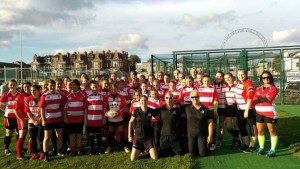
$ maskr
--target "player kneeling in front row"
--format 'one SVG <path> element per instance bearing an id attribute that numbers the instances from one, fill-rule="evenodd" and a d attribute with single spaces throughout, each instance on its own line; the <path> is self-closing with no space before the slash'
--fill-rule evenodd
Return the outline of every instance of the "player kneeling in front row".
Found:
<path id="1" fill-rule="evenodd" d="M 150 157 L 153 159 L 157 159 L 157 154 L 156 149 L 153 142 L 153 134 L 151 126 L 151 118 L 156 115 L 155 110 L 148 108 L 147 107 L 148 98 L 146 96 L 142 96 L 140 99 L 140 103 L 141 107 L 134 110 L 131 118 L 129 123 L 128 132 L 128 139 L 131 143 L 133 140 L 133 145 L 131 155 L 131 161 L 133 161 L 137 159 L 141 152 L 143 152 L 145 148 L 150 153 Z M 132 130 L 134 128 L 135 133 L 133 135 Z"/>

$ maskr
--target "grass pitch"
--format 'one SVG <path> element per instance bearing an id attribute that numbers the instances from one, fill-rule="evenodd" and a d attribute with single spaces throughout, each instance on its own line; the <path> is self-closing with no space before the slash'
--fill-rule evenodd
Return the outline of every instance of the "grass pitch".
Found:
<path id="1" fill-rule="evenodd" d="M 114 169 L 115 168 L 121 169 L 130 168 L 158 168 L 162 169 L 169 168 L 181 168 L 185 169 L 190 168 L 209 168 L 236 169 L 273 168 L 271 169 L 282 168 L 288 169 L 296 168 L 300 168 L 300 105 L 294 106 L 281 105 L 283 106 L 278 106 L 279 114 L 279 118 L 277 126 L 277 130 L 279 138 L 279 143 L 277 153 L 277 157 L 273 158 L 267 158 L 264 156 L 259 156 L 254 153 L 246 154 L 239 151 L 230 149 L 229 145 L 231 141 L 229 136 L 227 133 L 221 148 L 214 151 L 210 156 L 201 158 L 193 157 L 188 155 L 163 158 L 156 160 L 152 160 L 148 158 L 141 158 L 135 162 L 131 162 L 129 155 L 124 152 L 117 152 L 107 155 L 92 155 L 94 156 L 87 155 L 75 157 L 58 158 L 52 157 L 50 161 L 47 163 L 38 160 L 32 161 L 27 160 L 25 161 L 17 161 L 15 154 L 5 157 L 3 148 L 4 128 L 1 122 L 0 131 L 0 168 L 19 168 L 21 169 L 30 168 L 106 168 Z M 11 146 L 11 150 L 15 152 L 15 137 L 13 139 Z M 270 147 L 269 137 L 266 138 L 266 149 Z M 265 136 L 269 136 L 267 132 Z M 28 143 L 24 143 L 25 147 Z M 26 156 L 29 157 L 28 153 Z"/>

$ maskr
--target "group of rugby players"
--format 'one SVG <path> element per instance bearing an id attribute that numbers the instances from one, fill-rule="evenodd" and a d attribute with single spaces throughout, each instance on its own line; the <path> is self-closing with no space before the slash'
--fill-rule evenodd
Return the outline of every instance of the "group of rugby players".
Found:
<path id="1" fill-rule="evenodd" d="M 97 75 L 92 81 L 85 73 L 81 75 L 80 81 L 76 79 L 72 80 L 67 76 L 63 79 L 59 78 L 45 82 L 41 85 L 33 85 L 29 82 L 23 83 L 20 91 L 15 80 L 9 80 L 9 91 L 3 94 L 0 101 L 1 109 L 4 113 L 4 124 L 6 131 L 4 140 L 5 154 L 11 155 L 10 146 L 13 133 L 16 133 L 18 138 L 16 143 L 17 159 L 24 160 L 24 154 L 27 150 L 31 155 L 30 160 L 39 159 L 49 160 L 49 145 L 51 139 L 53 147 L 52 154 L 62 157 L 80 155 L 84 154 L 84 143 L 89 146 L 89 154 L 108 153 L 121 148 L 131 155 L 131 160 L 136 160 L 141 153 L 149 153 L 152 159 L 173 154 L 181 155 L 187 152 L 196 155 L 204 156 L 215 149 L 221 146 L 225 127 L 232 137 L 231 148 L 238 148 L 244 152 L 254 152 L 257 138 L 259 142 L 258 155 L 265 154 L 264 145 L 265 139 L 264 132 L 266 124 L 271 137 L 271 148 L 267 153 L 267 157 L 274 157 L 278 139 L 275 129 L 277 118 L 274 101 L 277 94 L 277 89 L 274 85 L 274 80 L 270 72 L 264 71 L 260 77 L 261 86 L 255 88 L 253 84 L 247 77 L 247 72 L 241 69 L 237 71 L 237 79 L 230 73 L 217 72 L 213 80 L 208 74 L 197 72 L 196 68 L 190 69 L 190 75 L 186 76 L 178 70 L 174 71 L 172 80 L 169 75 L 158 71 L 155 76 L 150 74 L 147 79 L 144 75 L 137 76 L 135 71 L 130 72 L 130 79 L 125 74 L 119 78 L 114 72 L 108 79 Z M 28 132 L 29 134 L 28 149 L 22 148 Z M 42 152 L 38 158 L 38 146 Z M 247 126 L 250 126 L 250 134 L 248 134 Z"/>

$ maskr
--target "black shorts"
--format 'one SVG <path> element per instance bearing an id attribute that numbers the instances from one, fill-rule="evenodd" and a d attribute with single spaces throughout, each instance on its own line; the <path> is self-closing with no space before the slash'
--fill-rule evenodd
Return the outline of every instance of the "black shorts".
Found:
<path id="1" fill-rule="evenodd" d="M 278 119 L 274 119 L 267 117 L 257 114 L 256 115 L 256 122 L 259 123 L 267 123 L 276 124 Z"/>
<path id="2" fill-rule="evenodd" d="M 144 141 L 138 140 L 134 140 L 133 143 L 133 148 L 134 148 L 140 151 L 144 151 L 144 150 L 148 151 L 152 148 L 154 148 L 154 144 L 153 139 L 151 139 Z"/>
<path id="3" fill-rule="evenodd" d="M 117 127 L 123 125 L 124 121 L 116 122 L 109 122 L 107 119 L 107 126 L 116 126 Z"/>
<path id="4" fill-rule="evenodd" d="M 225 117 L 237 117 L 238 115 L 238 110 L 236 105 L 226 105 L 226 110 Z"/>
<path id="5" fill-rule="evenodd" d="M 67 127 L 68 125 L 68 130 L 69 134 L 82 134 L 83 132 L 83 123 L 68 123 Z"/>
<path id="6" fill-rule="evenodd" d="M 100 131 L 104 130 L 102 129 L 106 127 L 104 126 L 98 126 L 100 127 L 96 126 L 87 126 L 86 128 L 88 133 L 91 133 L 96 134 L 94 133 L 98 134 L 102 132 Z"/>
<path id="7" fill-rule="evenodd" d="M 17 119 L 15 118 L 4 117 L 3 120 L 4 118 L 4 125 L 6 129 L 11 129 L 9 130 L 13 129 L 17 129 L 18 126 Z"/>
<path id="8" fill-rule="evenodd" d="M 61 122 L 57 122 L 59 123 L 49 123 L 44 126 L 44 130 L 49 130 L 58 129 L 62 129 L 63 127 L 63 123 Z"/>
<path id="9" fill-rule="evenodd" d="M 226 112 L 226 109 L 224 108 L 218 108 L 217 113 L 218 111 L 218 116 L 225 116 Z"/>
<path id="10" fill-rule="evenodd" d="M 254 114 L 256 114 L 254 110 L 255 109 L 249 109 L 248 116 L 247 120 L 248 119 L 256 119 L 256 115 Z M 238 116 L 244 117 L 244 114 L 245 110 L 238 110 Z"/>
<path id="11" fill-rule="evenodd" d="M 174 136 L 171 136 L 161 135 L 160 140 L 160 150 L 162 151 L 166 150 L 170 148 L 175 154 L 180 155 L 182 153 L 182 149 L 181 144 L 178 137 Z"/>

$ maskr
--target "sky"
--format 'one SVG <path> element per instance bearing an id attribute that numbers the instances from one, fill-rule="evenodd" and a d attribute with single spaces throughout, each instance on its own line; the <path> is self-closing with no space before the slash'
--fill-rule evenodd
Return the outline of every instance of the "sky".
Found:
<path id="1" fill-rule="evenodd" d="M 21 36 L 22 44 L 23 61 L 29 63 L 33 61 L 34 54 L 43 55 L 72 52 L 115 50 L 120 51 L 124 50 L 131 54 L 136 54 L 141 57 L 142 61 L 147 61 L 151 54 L 168 54 L 180 50 L 206 49 L 219 48 L 227 34 L 237 29 L 244 28 L 249 28 L 259 31 L 267 40 L 269 46 L 300 44 L 300 16 L 298 12 L 300 1 L 292 0 L 254 0 L 250 1 L 246 0 L 154 0 L 137 1 L 133 0 L 118 0 L 114 1 L 102 0 L 0 0 L 0 62 L 13 62 L 21 59 Z M 241 47 L 259 47 L 264 45 L 257 36 L 247 33 L 241 33 L 230 38 L 224 48 Z"/>

